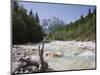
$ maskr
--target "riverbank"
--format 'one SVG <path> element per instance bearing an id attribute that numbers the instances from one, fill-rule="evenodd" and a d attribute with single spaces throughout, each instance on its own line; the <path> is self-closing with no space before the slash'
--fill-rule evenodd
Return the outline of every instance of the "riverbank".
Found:
<path id="1" fill-rule="evenodd" d="M 84 42 L 80 41 L 50 41 L 52 42 L 45 43 L 44 52 L 44 57 L 45 61 L 49 62 L 48 63 L 50 68 L 51 68 L 55 71 L 64 70 L 69 70 L 84 69 L 91 69 L 95 68 L 95 42 L 91 41 Z M 35 59 L 37 59 L 38 55 L 38 46 L 41 46 L 41 43 L 37 44 L 33 44 L 35 45 L 29 44 L 31 45 L 27 44 L 29 45 L 25 44 L 27 45 L 13 45 L 12 48 L 12 69 L 13 69 L 19 64 L 17 63 L 20 58 L 20 57 L 24 57 L 25 56 L 30 57 L 34 60 Z"/>

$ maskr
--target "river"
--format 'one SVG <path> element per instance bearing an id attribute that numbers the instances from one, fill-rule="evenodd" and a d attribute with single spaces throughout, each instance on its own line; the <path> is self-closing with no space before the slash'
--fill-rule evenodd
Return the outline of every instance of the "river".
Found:
<path id="1" fill-rule="evenodd" d="M 55 71 L 70 70 L 88 69 L 95 69 L 96 64 L 95 61 L 96 63 L 95 58 L 96 60 L 95 55 L 96 57 L 95 53 L 96 54 L 95 46 L 95 42 L 89 41 L 85 42 L 79 41 L 72 40 L 74 41 L 53 41 L 46 43 L 45 42 L 44 51 L 44 60 L 48 62 L 50 68 L 51 68 Z M 17 63 L 20 57 L 26 56 L 30 56 L 32 59 L 36 59 L 38 56 L 38 46 L 40 46 L 41 48 L 42 44 L 41 43 L 37 44 L 33 44 L 19 45 L 13 45 L 12 48 L 12 69 L 16 68 L 14 67 L 17 66 Z"/>

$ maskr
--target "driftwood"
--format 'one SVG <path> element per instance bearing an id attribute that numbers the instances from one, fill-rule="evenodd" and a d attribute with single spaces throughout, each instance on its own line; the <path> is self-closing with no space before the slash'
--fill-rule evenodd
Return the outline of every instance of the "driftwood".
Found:
<path id="1" fill-rule="evenodd" d="M 22 67 L 23 70 L 29 66 L 35 66 L 37 69 L 36 73 L 37 72 L 43 72 L 48 69 L 48 63 L 45 61 L 44 60 L 43 53 L 44 55 L 44 49 L 45 41 L 47 40 L 48 36 L 43 40 L 42 45 L 42 46 L 41 50 L 39 45 L 39 61 L 33 60 L 35 61 L 31 61 L 30 58 L 25 59 L 27 58 L 20 58 L 19 62 L 21 62 L 21 63 L 12 73 L 12 75 L 16 75 L 16 72 L 20 70 Z M 31 70 L 33 69 L 29 69 L 27 70 Z M 34 72 L 34 71 L 33 70 L 33 72 Z"/>
<path id="2" fill-rule="evenodd" d="M 45 61 L 44 60 L 43 53 L 44 55 L 44 48 L 45 42 L 47 39 L 49 35 L 45 38 L 44 39 L 42 43 L 42 47 L 41 50 L 39 45 L 39 52 L 40 64 L 39 68 L 40 72 L 42 72 L 46 70 L 47 68 L 48 70 L 48 63 Z"/>
<path id="3" fill-rule="evenodd" d="M 40 62 L 38 61 L 30 61 L 29 57 L 28 59 L 22 58 L 18 61 L 21 62 L 17 67 L 12 73 L 12 75 L 16 75 L 16 71 L 18 74 L 22 68 L 23 70 L 23 74 L 25 70 L 31 71 L 31 73 L 34 72 L 39 72 L 39 68 L 38 70 Z M 37 70 L 35 71 L 32 70 L 32 68 L 27 68 L 30 66 L 35 66 Z"/>
<path id="4" fill-rule="evenodd" d="M 39 63 L 40 65 L 39 61 L 34 61 L 36 60 L 32 61 L 31 62 L 30 58 L 25 59 L 23 58 L 22 58 L 18 61 L 25 62 L 27 63 L 24 65 L 28 66 L 32 66 L 32 65 L 37 67 L 38 69 L 39 67 Z"/>

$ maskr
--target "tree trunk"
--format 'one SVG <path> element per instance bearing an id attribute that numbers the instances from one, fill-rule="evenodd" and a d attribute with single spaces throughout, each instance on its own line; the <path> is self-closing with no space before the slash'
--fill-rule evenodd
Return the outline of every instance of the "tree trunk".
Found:
<path id="1" fill-rule="evenodd" d="M 48 67 L 48 63 L 44 61 L 43 52 L 44 54 L 44 48 L 45 42 L 48 37 L 48 36 L 43 40 L 42 45 L 42 46 L 41 50 L 39 45 L 39 52 L 40 64 L 40 69 L 39 67 L 40 71 L 42 71 L 43 73 L 44 69 L 46 69 Z"/>

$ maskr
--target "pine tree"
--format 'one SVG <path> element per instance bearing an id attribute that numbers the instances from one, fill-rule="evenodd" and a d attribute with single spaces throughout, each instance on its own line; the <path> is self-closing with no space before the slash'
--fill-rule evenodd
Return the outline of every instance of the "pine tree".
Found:
<path id="1" fill-rule="evenodd" d="M 91 13 L 91 9 L 89 7 L 88 15 L 92 14 Z"/>
<path id="2" fill-rule="evenodd" d="M 81 20 L 83 23 L 84 19 L 83 15 L 81 15 L 81 16 Z"/>
<path id="3" fill-rule="evenodd" d="M 30 10 L 29 15 L 32 16 L 33 14 L 32 10 Z"/>
<path id="4" fill-rule="evenodd" d="M 17 1 L 13 1 L 13 8 L 15 12 L 17 12 L 19 7 L 19 6 Z"/>
<path id="5" fill-rule="evenodd" d="M 38 13 L 35 14 L 36 22 L 40 23 L 38 22 L 41 22 L 39 20 Z"/>
<path id="6" fill-rule="evenodd" d="M 93 13 L 96 13 L 96 8 L 94 8 Z"/>

